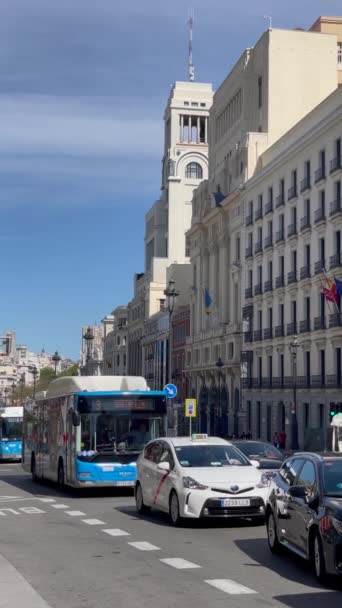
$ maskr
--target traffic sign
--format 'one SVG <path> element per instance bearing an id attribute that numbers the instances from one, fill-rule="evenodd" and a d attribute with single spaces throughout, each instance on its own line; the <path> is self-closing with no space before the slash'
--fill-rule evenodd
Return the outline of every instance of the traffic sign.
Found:
<path id="1" fill-rule="evenodd" d="M 190 399 L 186 399 L 185 402 L 185 417 L 187 417 L 191 418 L 196 417 L 196 412 L 197 400 L 192 398 Z"/>
<path id="2" fill-rule="evenodd" d="M 177 387 L 173 384 L 168 384 L 164 386 L 164 390 L 166 393 L 168 398 L 172 399 L 176 397 L 177 393 Z"/>

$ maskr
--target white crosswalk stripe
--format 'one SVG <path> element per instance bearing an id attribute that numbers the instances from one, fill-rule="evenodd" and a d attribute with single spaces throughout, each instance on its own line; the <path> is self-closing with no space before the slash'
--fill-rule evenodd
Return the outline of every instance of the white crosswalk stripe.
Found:
<path id="1" fill-rule="evenodd" d="M 84 512 L 75 510 L 70 510 L 72 511 L 66 511 L 66 512 L 68 515 L 74 517 L 87 515 Z"/>
<path id="2" fill-rule="evenodd" d="M 232 580 L 228 579 L 214 579 L 212 580 L 205 580 L 206 583 L 228 594 L 233 595 L 241 595 L 256 594 L 257 592 L 251 589 Z"/>
<path id="3" fill-rule="evenodd" d="M 160 550 L 160 548 L 148 542 L 128 542 L 127 544 L 139 550 L 144 551 L 149 551 Z"/>
<path id="4" fill-rule="evenodd" d="M 111 536 L 117 537 L 120 536 L 127 536 L 131 535 L 127 532 L 120 529 L 103 529 L 102 531 Z"/>
<path id="5" fill-rule="evenodd" d="M 56 509 L 68 509 L 71 508 L 67 505 L 63 504 L 58 504 L 58 503 L 56 504 L 52 504 L 51 506 Z"/>
<path id="6" fill-rule="evenodd" d="M 159 560 L 161 561 L 161 562 L 166 564 L 177 569 L 186 569 L 197 568 L 201 568 L 201 566 L 181 558 L 164 558 Z"/>
<path id="7" fill-rule="evenodd" d="M 81 521 L 89 525 L 105 525 L 105 522 L 101 520 L 97 519 L 84 519 Z"/>

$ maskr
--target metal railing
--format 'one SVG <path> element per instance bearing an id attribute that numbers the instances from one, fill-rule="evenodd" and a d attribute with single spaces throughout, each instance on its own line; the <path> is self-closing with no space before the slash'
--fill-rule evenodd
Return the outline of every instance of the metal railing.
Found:
<path id="1" fill-rule="evenodd" d="M 306 265 L 300 269 L 300 279 L 302 280 L 308 278 L 312 277 L 311 276 L 310 266 Z"/>
<path id="2" fill-rule="evenodd" d="M 338 198 L 330 203 L 330 211 L 329 215 L 332 216 L 342 212 L 342 209 L 341 198 Z"/>
<path id="3" fill-rule="evenodd" d="M 305 230 L 306 229 L 311 228 L 311 224 L 310 217 L 308 216 L 304 216 L 300 221 L 300 225 L 301 231 Z"/>
<path id="4" fill-rule="evenodd" d="M 300 191 L 301 193 L 308 189 L 310 189 L 311 185 L 311 183 L 310 176 L 307 176 L 303 178 L 300 183 Z"/>
<path id="5" fill-rule="evenodd" d="M 288 189 L 288 201 L 292 200 L 297 197 L 297 187 L 295 184 Z"/>
<path id="6" fill-rule="evenodd" d="M 311 324 L 310 319 L 306 319 L 301 321 L 300 322 L 300 333 L 306 333 L 311 331 Z"/>
<path id="7" fill-rule="evenodd" d="M 331 159 L 329 164 L 330 174 L 340 169 L 341 169 L 341 156 L 336 156 L 332 160 Z"/>
<path id="8" fill-rule="evenodd" d="M 264 282 L 264 293 L 265 293 L 269 292 L 273 290 L 273 280 L 271 279 Z"/>
<path id="9" fill-rule="evenodd" d="M 285 239 L 285 233 L 284 229 L 283 229 L 276 232 L 276 243 L 283 242 Z"/>
<path id="10" fill-rule="evenodd" d="M 297 334 L 297 322 L 291 322 L 287 324 L 287 334 L 288 336 Z"/>
<path id="11" fill-rule="evenodd" d="M 295 270 L 291 270 L 293 271 L 288 272 L 288 284 L 292 284 L 297 282 L 297 271 Z"/>
<path id="12" fill-rule="evenodd" d="M 280 276 L 276 277 L 276 283 L 275 281 L 276 287 L 277 288 L 281 288 L 285 286 L 285 280 L 284 276 Z"/>
<path id="13" fill-rule="evenodd" d="M 315 210 L 315 224 L 320 222 L 322 221 L 326 221 L 325 209 L 322 207 L 318 208 L 320 209 Z"/>
<path id="14" fill-rule="evenodd" d="M 322 180 L 325 179 L 326 175 L 325 174 L 325 166 L 321 166 L 315 171 L 314 175 L 314 179 L 315 183 L 317 183 Z"/>

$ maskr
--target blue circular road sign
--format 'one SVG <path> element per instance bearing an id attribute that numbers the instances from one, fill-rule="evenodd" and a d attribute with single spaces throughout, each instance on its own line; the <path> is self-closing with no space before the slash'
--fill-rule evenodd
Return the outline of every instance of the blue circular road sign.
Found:
<path id="1" fill-rule="evenodd" d="M 168 384 L 164 386 L 164 390 L 167 396 L 167 397 L 171 399 L 176 397 L 177 393 L 177 387 L 173 384 Z"/>

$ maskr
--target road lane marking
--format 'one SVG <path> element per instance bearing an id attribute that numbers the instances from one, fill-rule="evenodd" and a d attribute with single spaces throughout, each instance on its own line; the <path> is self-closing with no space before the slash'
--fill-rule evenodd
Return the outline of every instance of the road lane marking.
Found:
<path id="1" fill-rule="evenodd" d="M 232 580 L 228 579 L 215 579 L 211 580 L 205 580 L 204 582 L 230 595 L 238 595 L 257 594 L 258 592 L 236 582 Z"/>
<path id="2" fill-rule="evenodd" d="M 19 507 L 17 512 L 15 509 L 9 508 L 0 508 L 0 517 L 6 516 L 10 514 L 13 515 L 21 515 L 22 513 L 29 514 L 38 514 L 45 513 L 47 512 L 37 508 L 37 507 L 30 506 L 28 507 Z"/>
<path id="3" fill-rule="evenodd" d="M 56 502 L 56 500 L 52 498 L 39 498 L 40 501 L 44 503 L 52 503 Z"/>
<path id="4" fill-rule="evenodd" d="M 51 506 L 56 509 L 68 509 L 71 508 L 67 505 L 63 504 L 58 504 L 58 503 L 56 504 L 52 504 Z"/>
<path id="5" fill-rule="evenodd" d="M 85 516 L 86 514 L 84 512 L 76 510 L 72 510 L 70 511 L 66 511 L 66 514 L 73 517 L 81 516 Z"/>
<path id="6" fill-rule="evenodd" d="M 164 558 L 159 560 L 159 561 L 177 569 L 186 569 L 197 568 L 201 568 L 201 566 L 181 558 Z"/>
<path id="7" fill-rule="evenodd" d="M 160 550 L 160 548 L 148 542 L 128 542 L 127 544 L 139 550 L 144 551 L 149 551 Z"/>
<path id="8" fill-rule="evenodd" d="M 127 536 L 131 534 L 127 532 L 120 529 L 103 529 L 102 531 L 111 536 L 115 536 L 113 537 L 120 536 Z"/>
<path id="9" fill-rule="evenodd" d="M 101 520 L 97 519 L 84 519 L 81 521 L 89 525 L 105 525 L 105 522 Z"/>

